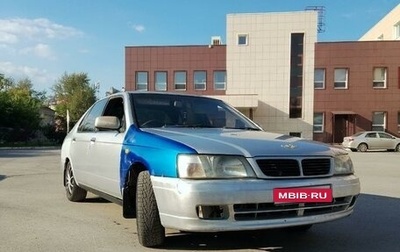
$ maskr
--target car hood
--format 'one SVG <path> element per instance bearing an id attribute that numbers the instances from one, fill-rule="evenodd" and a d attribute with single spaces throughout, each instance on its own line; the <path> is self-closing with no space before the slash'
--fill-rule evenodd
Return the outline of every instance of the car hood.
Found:
<path id="1" fill-rule="evenodd" d="M 143 131 L 157 135 L 183 144 L 194 149 L 200 154 L 218 154 L 241 155 L 247 157 L 273 156 L 314 155 L 319 156 L 334 155 L 333 151 L 340 152 L 344 151 L 338 148 L 334 148 L 328 145 L 314 141 L 310 141 L 299 138 L 286 135 L 271 133 L 263 131 L 256 131 L 229 129 L 183 128 L 153 128 L 151 129 L 142 129 Z"/>

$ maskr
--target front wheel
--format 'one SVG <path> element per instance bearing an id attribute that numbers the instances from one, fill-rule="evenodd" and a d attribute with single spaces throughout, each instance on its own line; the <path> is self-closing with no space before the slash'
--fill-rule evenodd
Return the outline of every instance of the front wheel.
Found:
<path id="1" fill-rule="evenodd" d="M 398 144 L 395 149 L 396 152 L 400 152 L 400 144 Z"/>
<path id="2" fill-rule="evenodd" d="M 365 152 L 369 149 L 368 148 L 367 144 L 363 143 L 362 143 L 358 145 L 357 150 L 361 152 Z"/>
<path id="3" fill-rule="evenodd" d="M 72 167 L 70 162 L 69 161 L 64 172 L 64 184 L 66 192 L 66 197 L 67 195 L 68 200 L 75 202 L 79 202 L 84 200 L 86 198 L 87 192 L 87 191 L 79 187 L 76 183 L 75 178 Z"/>
<path id="4" fill-rule="evenodd" d="M 136 206 L 136 216 L 138 239 L 141 245 L 148 247 L 155 247 L 160 245 L 164 242 L 165 236 L 165 228 L 161 224 L 159 213 L 153 189 L 152 187 L 150 175 L 148 171 L 143 171 L 139 173 L 137 185 Z"/>

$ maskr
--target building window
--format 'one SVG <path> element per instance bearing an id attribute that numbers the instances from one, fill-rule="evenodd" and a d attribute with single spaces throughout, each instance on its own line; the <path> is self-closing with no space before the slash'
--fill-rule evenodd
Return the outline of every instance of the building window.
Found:
<path id="1" fill-rule="evenodd" d="M 397 119 L 398 123 L 398 133 L 400 133 L 400 110 L 398 113 L 398 119 L 397 117 L 398 121 Z"/>
<path id="2" fill-rule="evenodd" d="M 161 71 L 156 71 L 155 74 L 155 90 L 158 91 L 166 91 L 167 89 L 167 72 Z"/>
<path id="3" fill-rule="evenodd" d="M 238 46 L 239 45 L 248 45 L 248 34 L 238 34 L 237 39 Z"/>
<path id="4" fill-rule="evenodd" d="M 313 129 L 314 133 L 322 133 L 324 130 L 324 113 L 320 112 L 315 112 L 314 115 Z"/>
<path id="5" fill-rule="evenodd" d="M 394 25 L 394 39 L 396 40 L 400 39 L 400 22 Z"/>
<path id="6" fill-rule="evenodd" d="M 314 88 L 317 89 L 324 89 L 325 87 L 325 69 L 315 69 L 314 74 Z"/>
<path id="7" fill-rule="evenodd" d="M 194 71 L 194 89 L 197 90 L 206 90 L 206 85 L 207 75 L 206 71 Z"/>
<path id="8" fill-rule="evenodd" d="M 372 125 L 372 130 L 381 131 L 385 131 L 386 127 L 386 113 L 384 112 L 373 112 Z"/>
<path id="9" fill-rule="evenodd" d="M 400 90 L 400 67 L 398 67 L 398 87 Z"/>
<path id="10" fill-rule="evenodd" d="M 300 138 L 301 136 L 301 132 L 289 132 L 289 136 L 295 137 L 299 137 Z"/>
<path id="11" fill-rule="evenodd" d="M 302 118 L 302 111 L 303 89 L 303 59 L 304 43 L 303 45 L 304 37 L 304 33 L 292 33 L 291 36 L 290 66 L 290 89 L 289 114 L 289 118 Z"/>
<path id="12" fill-rule="evenodd" d="M 334 70 L 334 88 L 337 89 L 347 89 L 348 87 L 348 69 L 344 68 L 339 68 Z"/>
<path id="13" fill-rule="evenodd" d="M 214 71 L 214 89 L 217 90 L 225 90 L 226 88 L 226 71 Z"/>
<path id="14" fill-rule="evenodd" d="M 373 71 L 373 87 L 376 88 L 386 88 L 387 73 L 387 69 L 383 67 L 375 67 Z"/>
<path id="15" fill-rule="evenodd" d="M 174 73 L 174 86 L 175 90 L 186 90 L 186 84 L 187 80 L 186 75 L 186 71 L 177 71 L 175 72 Z"/>
<path id="16" fill-rule="evenodd" d="M 146 72 L 136 72 L 136 90 L 148 90 L 148 73 Z"/>

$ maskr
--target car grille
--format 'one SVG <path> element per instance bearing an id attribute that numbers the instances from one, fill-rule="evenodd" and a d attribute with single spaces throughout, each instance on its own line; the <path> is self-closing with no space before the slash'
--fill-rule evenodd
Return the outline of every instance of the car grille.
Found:
<path id="1" fill-rule="evenodd" d="M 294 217 L 319 215 L 343 211 L 353 206 L 356 200 L 356 196 L 346 197 L 334 198 L 334 201 L 330 203 L 308 203 L 286 204 L 263 203 L 251 204 L 236 204 L 233 206 L 234 212 L 234 220 L 239 221 L 264 220 L 273 219 L 289 218 Z"/>
<path id="2" fill-rule="evenodd" d="M 331 162 L 330 158 L 306 158 L 304 159 L 259 159 L 256 161 L 264 175 L 271 177 L 295 177 L 304 176 L 308 177 L 313 176 L 324 176 L 330 174 Z"/>

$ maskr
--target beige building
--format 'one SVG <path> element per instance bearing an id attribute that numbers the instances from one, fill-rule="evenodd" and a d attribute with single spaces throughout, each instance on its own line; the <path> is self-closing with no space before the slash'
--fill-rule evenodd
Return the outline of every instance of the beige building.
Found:
<path id="1" fill-rule="evenodd" d="M 266 130 L 274 132 L 299 136 L 309 139 L 313 138 L 314 68 L 314 47 L 317 40 L 317 11 L 301 11 L 299 12 L 269 13 L 231 14 L 227 15 L 227 60 L 226 64 L 227 76 L 227 84 L 226 95 L 221 98 L 238 108 Z"/>
<path id="2" fill-rule="evenodd" d="M 264 130 L 273 132 L 298 136 L 308 139 L 313 139 L 314 73 L 314 50 L 317 37 L 317 27 L 318 11 L 300 11 L 299 12 L 232 14 L 227 15 L 226 45 L 223 45 L 218 37 L 213 37 L 210 45 L 196 46 L 144 46 L 126 47 L 125 55 L 126 63 L 126 90 L 170 91 L 212 96 L 219 98 L 231 104 L 261 126 Z M 200 73 L 203 77 L 200 84 L 197 77 Z"/>
<path id="3" fill-rule="evenodd" d="M 377 23 L 367 32 L 358 40 L 363 41 L 386 40 L 400 40 L 400 4 L 399 4 Z"/>

